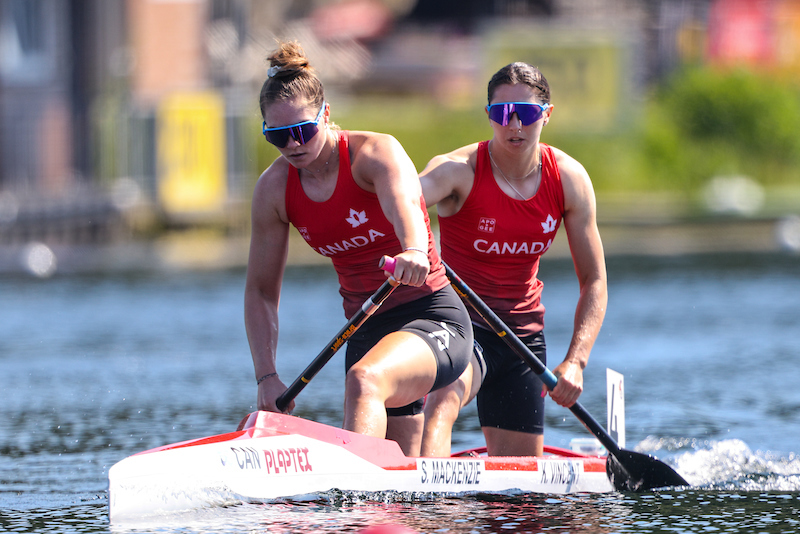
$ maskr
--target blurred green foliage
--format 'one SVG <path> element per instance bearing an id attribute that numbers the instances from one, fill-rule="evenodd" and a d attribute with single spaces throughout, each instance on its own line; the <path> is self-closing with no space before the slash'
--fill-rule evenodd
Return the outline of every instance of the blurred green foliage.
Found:
<path id="1" fill-rule="evenodd" d="M 800 160 L 800 92 L 796 86 L 744 70 L 729 71 L 693 68 L 676 74 L 656 90 L 648 103 L 646 119 L 642 127 L 642 153 L 652 169 L 651 186 L 664 188 L 673 182 L 682 189 L 695 189 L 711 177 L 720 174 L 744 174 L 765 186 L 797 183 Z"/>
<path id="2" fill-rule="evenodd" d="M 800 184 L 800 90 L 793 84 L 742 70 L 728 71 L 694 67 L 676 73 L 650 92 L 640 105 L 639 119 L 629 126 L 601 135 L 545 129 L 541 140 L 565 151 L 583 164 L 599 192 L 659 191 L 695 195 L 711 177 L 721 175 L 745 175 L 766 186 Z M 332 101 L 332 117 L 345 129 L 378 131 L 392 134 L 400 141 L 420 172 L 433 156 L 492 136 L 488 120 L 480 103 L 466 110 L 447 107 L 425 98 L 358 96 L 340 104 Z M 279 154 L 264 142 L 261 146 L 258 162 L 262 170 Z M 557 108 L 553 116 L 554 124 L 558 119 Z"/>

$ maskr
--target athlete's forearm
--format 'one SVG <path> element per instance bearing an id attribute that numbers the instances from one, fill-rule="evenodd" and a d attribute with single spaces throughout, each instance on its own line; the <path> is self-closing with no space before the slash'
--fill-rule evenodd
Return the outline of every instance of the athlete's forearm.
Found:
<path id="1" fill-rule="evenodd" d="M 276 372 L 276 351 L 279 328 L 277 306 L 270 305 L 257 289 L 248 289 L 245 293 L 245 327 L 253 361 L 256 379 L 270 373 Z"/>
<path id="2" fill-rule="evenodd" d="M 565 360 L 577 363 L 584 369 L 588 363 L 592 348 L 599 334 L 605 315 L 607 304 L 607 285 L 605 280 L 597 279 L 583 285 L 576 308 L 573 334 Z"/>

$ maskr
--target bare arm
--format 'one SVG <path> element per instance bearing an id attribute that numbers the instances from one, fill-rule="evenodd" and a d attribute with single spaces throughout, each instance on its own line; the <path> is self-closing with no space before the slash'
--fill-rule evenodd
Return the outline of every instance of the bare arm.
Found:
<path id="1" fill-rule="evenodd" d="M 427 277 L 430 267 L 427 255 L 416 250 L 404 250 L 410 247 L 424 251 L 428 250 L 428 235 L 420 202 L 421 189 L 416 170 L 413 163 L 397 140 L 387 135 L 364 132 L 359 132 L 354 145 L 353 174 L 356 181 L 377 194 L 383 213 L 392 224 L 396 235 L 404 251 L 394 257 L 397 261 L 394 276 L 401 283 L 416 286 L 422 285 Z"/>
<path id="2" fill-rule="evenodd" d="M 262 175 L 255 187 L 252 204 L 252 230 L 245 289 L 245 325 L 257 379 L 276 372 L 276 350 L 279 330 L 278 311 L 281 284 L 288 250 L 288 225 L 282 212 L 280 203 L 285 193 L 285 179 L 282 187 L 279 175 L 286 167 L 275 164 Z M 276 374 L 263 380 L 258 386 L 257 406 L 259 410 L 279 411 L 276 406 L 276 399 L 287 388 Z M 294 408 L 294 402 L 288 408 L 289 413 Z"/>
<path id="3" fill-rule="evenodd" d="M 565 359 L 553 371 L 560 378 L 557 385 L 550 395 L 560 405 L 568 407 L 575 403 L 583 389 L 583 370 L 588 363 L 591 350 L 601 328 L 607 305 L 607 280 L 603 248 L 596 222 L 596 200 L 590 179 L 584 168 L 576 161 L 562 152 L 558 152 L 558 161 L 562 176 L 565 200 L 565 212 L 564 223 L 579 284 L 580 292 L 575 312 L 573 334 Z"/>
<path id="4" fill-rule="evenodd" d="M 436 156 L 430 161 L 419 177 L 427 207 L 436 205 L 438 214 L 444 217 L 453 215 L 459 211 L 470 192 L 474 181 L 475 163 L 478 143 L 457 149 L 450 153 Z"/>

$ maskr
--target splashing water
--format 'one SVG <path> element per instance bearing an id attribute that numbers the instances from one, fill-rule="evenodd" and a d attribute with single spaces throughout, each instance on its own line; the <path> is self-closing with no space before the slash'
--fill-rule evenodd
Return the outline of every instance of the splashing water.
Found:
<path id="1" fill-rule="evenodd" d="M 671 458 L 669 462 L 691 485 L 708 489 L 757 491 L 800 491 L 800 460 L 795 453 L 782 455 L 768 451 L 752 451 L 744 441 L 735 439 L 717 441 L 709 440 L 662 438 L 648 437 L 635 448 L 639 452 L 652 453 L 659 450 L 674 451 L 684 451 Z"/>

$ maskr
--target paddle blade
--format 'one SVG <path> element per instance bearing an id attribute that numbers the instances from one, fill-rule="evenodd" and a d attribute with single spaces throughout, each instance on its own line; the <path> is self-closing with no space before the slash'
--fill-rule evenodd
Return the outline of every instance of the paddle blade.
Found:
<path id="1" fill-rule="evenodd" d="M 620 448 L 618 455 L 609 455 L 606 465 L 607 474 L 614 487 L 619 491 L 642 492 L 657 488 L 690 485 L 678 473 L 665 463 L 652 456 Z"/>

